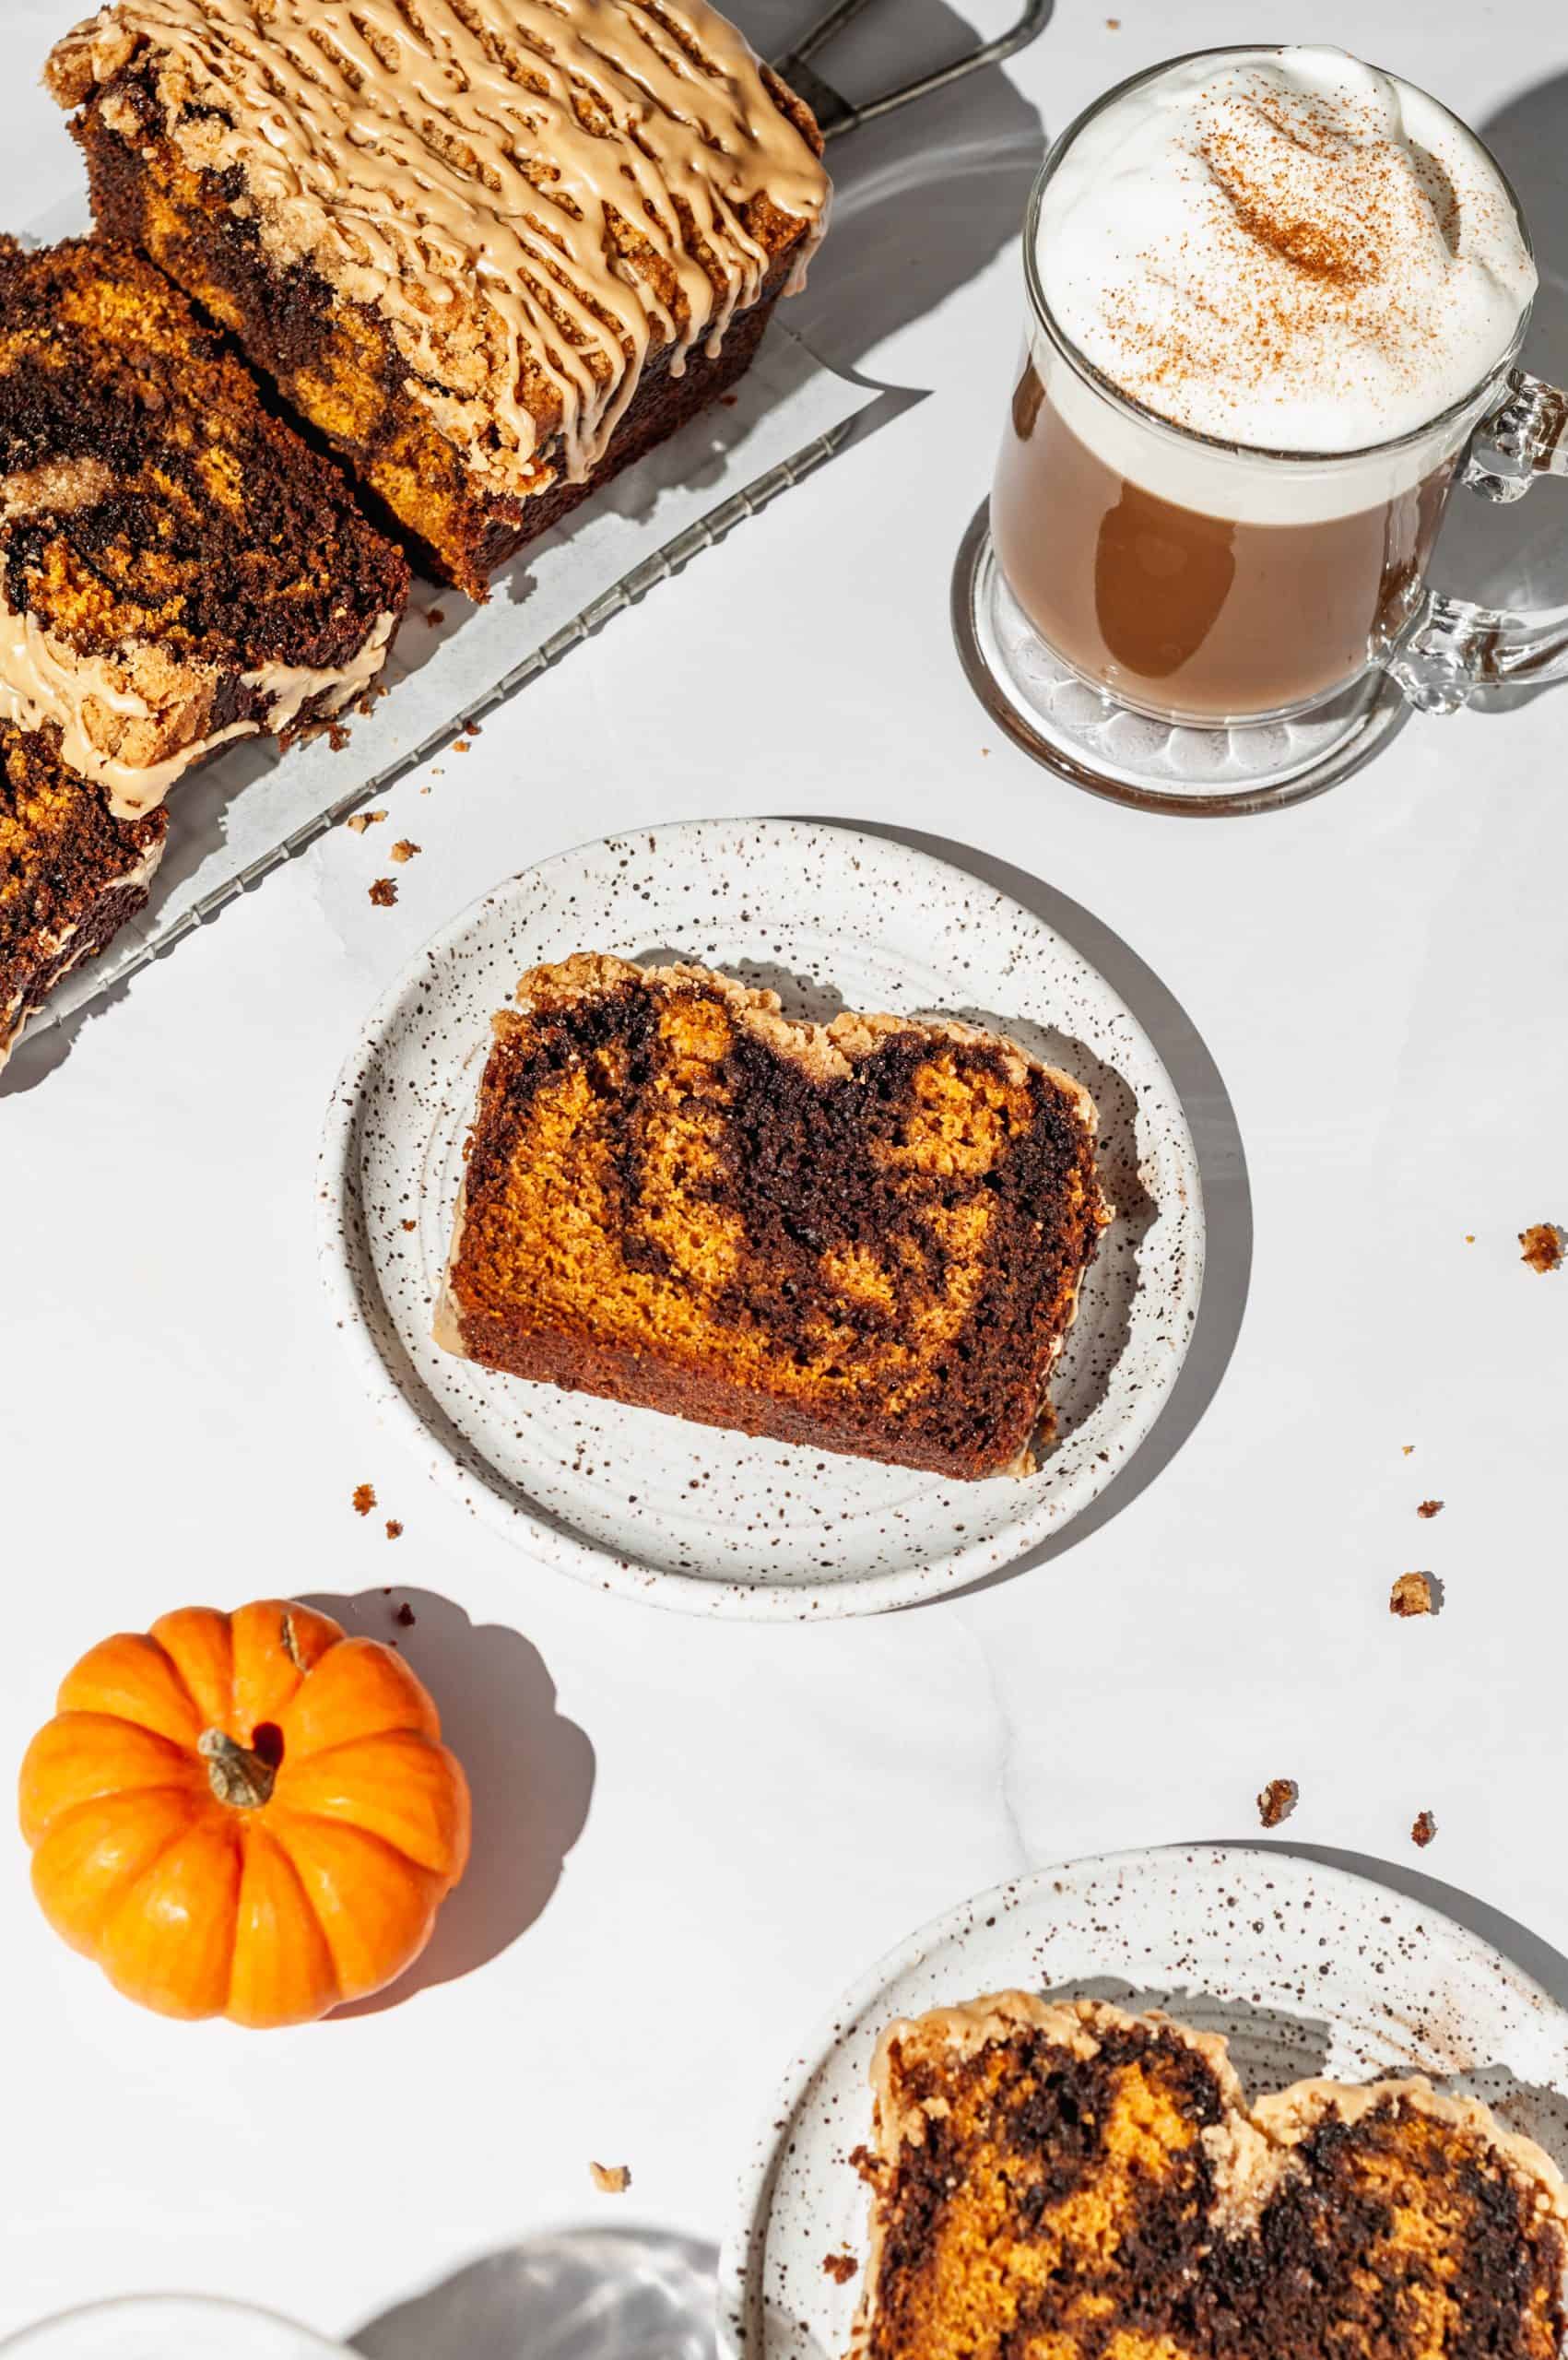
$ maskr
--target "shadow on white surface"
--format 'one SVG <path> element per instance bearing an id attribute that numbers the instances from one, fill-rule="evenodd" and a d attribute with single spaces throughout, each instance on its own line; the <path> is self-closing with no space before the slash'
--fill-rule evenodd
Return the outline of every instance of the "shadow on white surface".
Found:
<path id="1" fill-rule="evenodd" d="M 790 317 L 797 331 L 835 367 L 848 370 L 892 336 L 968 289 L 1020 234 L 1030 188 L 1043 157 L 1048 135 L 1038 110 L 1014 85 L 1017 63 L 983 71 L 831 143 L 826 159 L 836 183 L 831 241 Z M 961 11 L 938 0 L 872 0 L 863 18 L 811 63 L 851 100 L 867 98 L 961 54 L 1017 19 L 1020 0 L 973 0 Z M 733 11 L 765 53 L 782 55 L 824 9 L 821 0 L 740 0 Z M 974 354 L 958 348 L 958 365 L 995 371 L 999 418 L 1009 350 Z"/>
<path id="2" fill-rule="evenodd" d="M 384 1990 L 337 2012 L 341 2017 L 366 2014 L 402 2003 L 419 1990 L 465 1976 L 508 1948 L 542 1913 L 559 1883 L 566 1857 L 585 1825 L 595 1775 L 595 1752 L 586 1733 L 557 1711 L 555 1685 L 539 1653 L 524 1636 L 503 1625 L 474 1625 L 461 1607 L 436 1593 L 400 1585 L 351 1597 L 312 1595 L 304 1602 L 333 1617 L 351 1634 L 395 1644 L 438 1704 L 444 1738 L 467 1773 L 473 1801 L 473 1847 L 468 1873 L 442 1906 L 430 1944 L 407 1973 Z"/>
<path id="3" fill-rule="evenodd" d="M 666 2233 L 630 2230 L 579 2230 L 527 2241 L 473 2262 L 432 2288 L 383 2315 L 351 2338 L 351 2348 L 366 2360 L 709 2360 L 713 2352 L 717 2249 Z"/>
<path id="4" fill-rule="evenodd" d="M 1568 384 L 1568 71 L 1562 71 L 1519 92 L 1476 127 L 1506 172 L 1519 197 L 1535 247 L 1540 279 L 1522 361 L 1527 368 L 1562 388 Z M 1440 586 L 1456 596 L 1492 605 L 1553 608 L 1568 605 L 1568 501 L 1558 484 L 1539 483 L 1524 504 L 1500 507 L 1462 490 L 1451 501 L 1432 572 Z M 1523 686 L 1485 693 L 1471 710 L 1508 712 L 1549 690 Z"/>
<path id="5" fill-rule="evenodd" d="M 1225 1375 L 1240 1332 L 1251 1278 L 1253 1220 L 1245 1156 L 1233 1108 L 1219 1069 L 1190 1018 L 1161 978 L 1103 921 L 1041 879 L 982 850 L 927 832 L 862 820 L 838 822 L 900 842 L 964 870 L 1041 917 L 1104 976 L 1143 1025 L 1173 1080 L 1189 1126 L 1199 1163 L 1207 1226 L 1205 1275 L 1194 1335 L 1170 1399 L 1149 1434 L 1102 1493 L 1064 1531 L 969 1587 L 975 1592 L 1018 1577 L 1057 1556 L 1104 1525 L 1154 1480 L 1195 1431 Z M 1134 1231 L 1150 1216 L 1133 1167 L 1117 1155 L 1116 1139 L 1131 1117 L 1122 1102 L 1125 1086 L 1107 1073 L 1100 1085 L 1105 1092 L 1107 1186 Z M 1128 1254 L 1124 1266 L 1136 1276 L 1136 1255 Z M 1130 1297 L 1115 1313 L 1125 1320 Z"/>

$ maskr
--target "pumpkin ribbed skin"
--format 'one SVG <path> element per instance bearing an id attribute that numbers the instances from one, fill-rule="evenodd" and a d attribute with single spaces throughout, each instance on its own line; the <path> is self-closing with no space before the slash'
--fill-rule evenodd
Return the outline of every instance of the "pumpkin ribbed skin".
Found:
<path id="1" fill-rule="evenodd" d="M 391 1983 L 426 1946 L 440 1906 L 467 1863 L 469 1792 L 427 1692 L 397 1653 L 307 1608 L 273 1599 L 227 1613 L 191 1608 L 163 1617 L 145 1634 L 116 1634 L 90 1649 L 61 1685 L 55 1716 L 32 1740 L 19 1774 L 21 1829 L 33 1853 L 33 1888 L 50 1923 L 69 1944 L 98 1962 L 120 1991 L 155 2011 L 187 2019 L 221 2015 L 256 2028 L 305 2023 Z"/>

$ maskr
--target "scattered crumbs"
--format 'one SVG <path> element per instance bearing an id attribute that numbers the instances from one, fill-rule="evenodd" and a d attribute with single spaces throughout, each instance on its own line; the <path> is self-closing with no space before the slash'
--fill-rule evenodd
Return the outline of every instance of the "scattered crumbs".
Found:
<path id="1" fill-rule="evenodd" d="M 371 825 L 384 820 L 388 815 L 385 808 L 370 811 L 352 814 L 346 820 L 345 824 L 348 829 L 358 833 L 362 833 Z"/>
<path id="2" fill-rule="evenodd" d="M 1407 1619 L 1433 1613 L 1435 1610 L 1431 1575 L 1425 1572 L 1410 1571 L 1400 1575 L 1391 1586 L 1389 1611 L 1396 1616 Z"/>
<path id="3" fill-rule="evenodd" d="M 454 742 L 453 750 L 459 753 L 466 753 L 470 749 L 470 744 L 468 739 L 465 738 L 459 738 Z"/>
<path id="4" fill-rule="evenodd" d="M 385 1525 L 385 1533 L 388 1540 L 395 1540 L 402 1536 L 404 1529 L 403 1522 L 396 1519 L 387 1519 Z M 396 1619 L 402 1623 L 407 1614 L 407 1621 L 411 1623 L 414 1618 L 408 1610 L 401 1609 Z"/>
<path id="5" fill-rule="evenodd" d="M 446 620 L 444 609 L 438 606 L 433 606 L 426 610 L 425 620 L 429 627 L 432 629 L 440 628 Z"/>
<path id="6" fill-rule="evenodd" d="M 1559 1268 L 1563 1259 L 1563 1231 L 1552 1222 L 1537 1222 L 1519 1233 L 1522 1259 L 1539 1274 L 1547 1274 Z"/>
<path id="7" fill-rule="evenodd" d="M 1476 1241 L 1474 1233 L 1466 1233 L 1464 1242 L 1468 1244 L 1472 1244 Z"/>
<path id="8" fill-rule="evenodd" d="M 379 907 L 392 907 L 397 901 L 397 889 L 395 880 L 389 878 L 379 878 L 372 881 L 368 890 L 369 898 L 372 904 Z"/>
<path id="9" fill-rule="evenodd" d="M 842 2287 L 856 2275 L 858 2264 L 855 2257 L 846 2252 L 841 2251 L 825 2255 L 822 2264 L 823 2272 Z"/>
<path id="10" fill-rule="evenodd" d="M 631 2187 L 631 2177 L 630 2168 L 623 2165 L 607 2165 L 592 2161 L 589 2167 L 595 2186 L 602 2192 L 611 2194 L 624 2193 Z"/>
<path id="11" fill-rule="evenodd" d="M 328 724 L 325 733 L 330 749 L 336 753 L 344 750 L 351 741 L 351 731 L 341 722 L 335 721 Z"/>
<path id="12" fill-rule="evenodd" d="M 737 406 L 738 396 L 730 391 L 720 395 L 721 405 L 729 408 Z"/>
<path id="13" fill-rule="evenodd" d="M 1267 1830 L 1278 1826 L 1293 1811 L 1299 1799 L 1299 1788 L 1296 1781 L 1286 1778 L 1276 1778 L 1269 1781 L 1256 1799 L 1261 1824 Z"/>
<path id="14" fill-rule="evenodd" d="M 479 722 L 471 718 L 466 720 L 464 726 L 468 737 L 472 738 L 476 738 L 482 734 L 482 727 Z"/>
<path id="15" fill-rule="evenodd" d="M 1436 1516 L 1441 1511 L 1444 1505 L 1443 1500 L 1430 1499 L 1420 1503 L 1416 1511 L 1419 1517 L 1424 1520 L 1429 1520 Z"/>
<path id="16" fill-rule="evenodd" d="M 1409 1457 L 1413 1454 L 1415 1447 L 1413 1445 L 1401 1446 L 1402 1455 Z"/>
<path id="17" fill-rule="evenodd" d="M 396 1609 L 395 1619 L 400 1627 L 410 1628 L 414 1626 L 417 1619 L 413 1608 L 405 1600 Z"/>
<path id="18" fill-rule="evenodd" d="M 405 838 L 394 843 L 389 849 L 388 856 L 394 863 L 405 864 L 420 853 L 421 847 L 411 840 Z"/>
<path id="19" fill-rule="evenodd" d="M 368 1482 L 361 1482 L 355 1487 L 351 1495 L 352 1505 L 357 1513 L 362 1516 L 368 1516 L 376 1504 L 376 1495 L 372 1485 Z"/>
<path id="20" fill-rule="evenodd" d="M 400 1226 L 405 1233 L 412 1233 L 416 1230 L 418 1225 L 416 1220 L 405 1218 L 401 1221 Z"/>
<path id="21" fill-rule="evenodd" d="M 1410 1834 L 1412 1843 L 1422 1849 L 1433 1841 L 1437 1832 L 1437 1823 L 1433 1815 L 1429 1810 L 1422 1810 L 1417 1816 L 1412 1824 Z"/>

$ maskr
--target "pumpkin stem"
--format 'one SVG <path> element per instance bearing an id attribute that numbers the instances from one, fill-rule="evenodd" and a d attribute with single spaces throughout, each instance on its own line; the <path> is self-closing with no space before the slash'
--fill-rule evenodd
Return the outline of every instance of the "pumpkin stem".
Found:
<path id="1" fill-rule="evenodd" d="M 242 1746 L 221 1730 L 209 1728 L 198 1739 L 197 1751 L 206 1762 L 209 1783 L 217 1800 L 233 1809 L 247 1810 L 261 1807 L 270 1800 L 276 1777 L 276 1765 L 266 1761 L 261 1753 Z"/>

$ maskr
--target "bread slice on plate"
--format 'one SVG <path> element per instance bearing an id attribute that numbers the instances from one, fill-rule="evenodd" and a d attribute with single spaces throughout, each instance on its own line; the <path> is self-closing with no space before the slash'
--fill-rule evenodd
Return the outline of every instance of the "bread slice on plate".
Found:
<path id="1" fill-rule="evenodd" d="M 855 2360 L 1557 2360 L 1567 2343 L 1568 2189 L 1551 2159 L 1528 2141 L 1506 2133 L 1481 2105 L 1441 2095 L 1421 2077 L 1359 2085 L 1305 2082 L 1247 2105 L 1223 2043 L 1154 2012 L 1137 2016 L 1097 2001 L 1052 2002 L 1014 1990 L 890 2024 L 873 2060 L 874 2141 L 862 2167 L 874 2191 L 870 2254 L 854 2344 Z"/>
<path id="2" fill-rule="evenodd" d="M 1086 1090 L 1004 1038 L 958 1023 L 845 1012 L 825 1026 L 786 1021 L 777 997 L 692 964 L 649 968 L 587 952 L 530 972 L 493 1026 L 436 1331 L 438 1342 L 484 1366 L 811 1447 L 895 1462 L 961 1479 L 1031 1472 L 1051 1420 L 1046 1387 L 1108 1215 L 1095 1177 L 1095 1108 Z"/>

